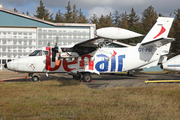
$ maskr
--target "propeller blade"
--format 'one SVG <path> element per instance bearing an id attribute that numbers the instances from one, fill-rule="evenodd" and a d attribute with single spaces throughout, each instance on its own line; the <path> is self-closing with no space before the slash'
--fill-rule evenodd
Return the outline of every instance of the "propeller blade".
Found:
<path id="1" fill-rule="evenodd" d="M 57 46 L 53 48 L 52 49 L 52 62 L 55 62 L 56 54 L 58 51 L 58 47 Z"/>

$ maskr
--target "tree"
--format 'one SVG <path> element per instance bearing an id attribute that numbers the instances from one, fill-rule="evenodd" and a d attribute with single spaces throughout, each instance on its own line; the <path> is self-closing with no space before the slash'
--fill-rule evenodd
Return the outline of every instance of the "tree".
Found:
<path id="1" fill-rule="evenodd" d="M 40 0 L 40 6 L 38 6 L 36 11 L 36 15 L 34 15 L 34 17 L 42 19 L 44 18 L 44 20 L 52 21 L 53 19 L 52 15 L 53 17 L 53 13 L 51 14 L 48 9 L 46 9 L 43 2 L 41 1 L 43 0 Z"/>
<path id="2" fill-rule="evenodd" d="M 63 23 L 64 21 L 63 15 L 60 10 L 60 8 L 56 14 L 55 19 L 55 23 Z"/>
<path id="3" fill-rule="evenodd" d="M 90 23 L 96 24 L 96 27 L 98 30 L 99 26 L 99 19 L 96 14 L 92 14 L 94 15 L 90 18 Z"/>
<path id="4" fill-rule="evenodd" d="M 27 10 L 26 15 L 30 16 L 28 11 Z"/>
<path id="5" fill-rule="evenodd" d="M 172 41 L 171 50 L 172 53 L 175 53 L 175 55 L 176 55 L 180 54 L 180 48 L 179 50 L 180 46 L 180 9 L 176 9 L 178 10 L 175 10 L 174 15 L 175 13 L 175 19 L 172 26 L 170 34 L 170 37 L 176 38 L 176 39 L 173 43 Z"/>
<path id="6" fill-rule="evenodd" d="M 139 21 L 140 18 L 139 17 L 134 10 L 134 8 L 131 9 L 131 14 L 129 14 L 129 20 L 128 18 L 129 27 L 132 29 L 136 26 Z"/>
<path id="7" fill-rule="evenodd" d="M 113 25 L 113 16 L 111 12 L 110 14 L 105 16 L 105 27 L 112 27 Z"/>
<path id="8" fill-rule="evenodd" d="M 113 14 L 114 27 L 115 26 L 117 27 L 120 26 L 120 17 L 121 17 L 118 11 L 116 10 Z"/>
<path id="9" fill-rule="evenodd" d="M 69 1 L 67 6 L 65 7 L 66 9 L 66 11 L 64 15 L 64 19 L 66 23 L 71 23 L 72 21 L 72 9 L 70 3 L 70 1 Z"/>
<path id="10" fill-rule="evenodd" d="M 100 15 L 102 16 L 99 18 L 99 26 L 97 27 L 101 28 L 106 27 L 106 23 L 105 25 L 106 19 L 104 15 Z"/>
<path id="11" fill-rule="evenodd" d="M 178 10 L 175 10 L 174 15 L 175 13 L 175 18 L 180 21 L 180 9 L 176 9 Z"/>
<path id="12" fill-rule="evenodd" d="M 87 21 L 85 14 L 84 16 L 83 13 L 81 9 L 79 9 L 78 18 L 78 23 L 88 23 L 88 19 Z"/>
<path id="13" fill-rule="evenodd" d="M 15 8 L 14 7 L 14 12 L 18 12 L 19 11 Z"/>
<path id="14" fill-rule="evenodd" d="M 147 32 L 148 32 L 148 31 L 156 21 L 157 19 L 157 14 L 153 7 L 151 6 L 148 7 L 148 8 L 143 11 L 142 15 L 143 15 L 141 20 L 143 27 L 144 31 Z"/>
<path id="15" fill-rule="evenodd" d="M 126 10 L 125 12 L 121 14 L 120 27 L 127 29 L 129 28 L 128 20 L 128 16 Z"/>
<path id="16" fill-rule="evenodd" d="M 72 17 L 72 22 L 77 23 L 78 21 L 78 11 L 75 4 L 74 4 L 73 8 Z"/>

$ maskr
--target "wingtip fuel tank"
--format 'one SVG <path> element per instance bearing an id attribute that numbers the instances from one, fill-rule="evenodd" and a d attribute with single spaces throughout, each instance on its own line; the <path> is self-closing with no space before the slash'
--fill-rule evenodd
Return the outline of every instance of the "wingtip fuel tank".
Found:
<path id="1" fill-rule="evenodd" d="M 138 33 L 128 30 L 122 28 L 112 27 L 108 27 L 104 28 L 101 28 L 96 30 L 95 33 L 97 36 L 110 39 L 127 39 L 136 37 L 145 36 L 143 35 Z"/>

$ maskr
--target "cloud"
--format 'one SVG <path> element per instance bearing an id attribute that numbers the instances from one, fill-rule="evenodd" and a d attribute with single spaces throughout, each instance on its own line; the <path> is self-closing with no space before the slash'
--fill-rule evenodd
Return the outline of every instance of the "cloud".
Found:
<path id="1" fill-rule="evenodd" d="M 91 18 L 90 17 L 94 15 L 92 14 L 96 14 L 99 18 L 101 15 L 107 15 L 111 12 L 112 14 L 113 10 L 113 9 L 109 7 L 95 7 L 91 9 L 87 12 L 87 18 Z"/>
<path id="2" fill-rule="evenodd" d="M 93 14 L 97 14 L 98 16 L 101 12 L 104 15 L 114 11 L 117 10 L 121 13 L 127 11 L 129 14 L 132 7 L 133 7 L 136 13 L 140 15 L 148 6 L 152 5 L 157 12 L 157 13 L 161 13 L 168 16 L 169 14 L 174 12 L 175 10 L 179 8 L 180 1 L 178 0 L 130 0 L 132 1 L 124 0 L 66 0 L 42 0 L 45 6 L 49 9 L 53 9 L 54 13 L 56 13 L 58 9 L 65 9 L 65 5 L 66 7 L 68 5 L 68 1 L 70 1 L 72 7 L 75 3 L 78 9 L 81 8 L 85 14 L 86 12 L 88 17 L 92 15 Z M 41 0 L 0 0 L 0 4 L 7 7 L 8 8 L 17 8 L 17 9 L 22 11 L 22 9 L 24 9 L 24 13 L 27 9 L 32 9 L 32 11 L 35 11 L 33 6 L 39 6 L 39 1 Z"/>

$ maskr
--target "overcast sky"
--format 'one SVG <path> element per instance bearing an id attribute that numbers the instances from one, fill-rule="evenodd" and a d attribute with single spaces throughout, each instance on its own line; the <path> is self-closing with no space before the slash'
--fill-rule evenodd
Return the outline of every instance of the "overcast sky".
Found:
<path id="1" fill-rule="evenodd" d="M 69 1 L 71 2 L 71 6 L 73 6 L 75 3 L 78 9 L 80 8 L 82 9 L 84 13 L 88 18 L 94 14 L 98 15 L 99 17 L 101 14 L 105 15 L 110 14 L 108 13 L 113 12 L 116 10 L 120 11 L 118 12 L 123 12 L 127 11 L 128 15 L 130 13 L 132 6 L 138 15 L 142 15 L 142 13 L 148 6 L 152 5 L 157 13 L 161 13 L 166 16 L 168 16 L 172 13 L 174 17 L 174 12 L 175 10 L 180 8 L 180 0 L 43 0 L 44 3 L 46 8 L 48 8 L 52 13 L 56 13 L 60 8 L 63 13 L 65 10 L 65 6 L 67 6 Z M 25 14 L 27 10 L 32 15 L 36 13 L 37 6 L 39 6 L 39 1 L 41 0 L 0 0 L 0 4 L 4 6 L 2 7 L 9 10 L 13 10 L 15 8 L 17 9 L 19 13 L 25 12 Z"/>

